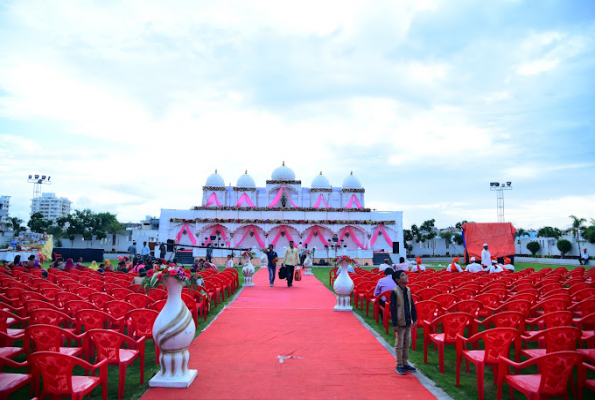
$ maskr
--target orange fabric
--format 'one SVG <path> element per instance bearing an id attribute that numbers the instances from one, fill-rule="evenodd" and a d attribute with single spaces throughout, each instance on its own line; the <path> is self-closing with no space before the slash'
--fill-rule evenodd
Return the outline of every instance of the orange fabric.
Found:
<path id="1" fill-rule="evenodd" d="M 419 265 L 422 263 L 422 259 L 419 257 L 417 257 L 416 260 L 416 264 Z"/>
<path id="2" fill-rule="evenodd" d="M 511 259 L 507 257 L 504 257 L 504 264 L 507 265 L 511 263 Z"/>
<path id="3" fill-rule="evenodd" d="M 453 262 L 451 264 L 450 271 L 453 272 L 458 272 L 458 270 L 455 265 L 459 260 L 459 257 L 455 257 L 453 260 Z"/>
<path id="4" fill-rule="evenodd" d="M 502 257 L 515 254 L 516 253 L 514 241 L 516 229 L 511 223 L 465 223 L 463 228 L 465 239 L 466 249 L 470 257 L 481 258 L 481 253 L 484 243 L 488 243 L 490 252 L 493 257 Z"/>

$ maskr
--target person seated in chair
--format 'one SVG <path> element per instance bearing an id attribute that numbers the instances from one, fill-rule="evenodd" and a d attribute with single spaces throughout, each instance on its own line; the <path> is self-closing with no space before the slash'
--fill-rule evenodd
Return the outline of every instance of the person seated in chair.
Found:
<path id="1" fill-rule="evenodd" d="M 21 263 L 21 266 L 28 269 L 39 269 L 42 267 L 41 266 L 38 261 L 37 262 L 34 255 L 31 255 L 27 258 L 29 259 L 25 262 Z"/>
<path id="2" fill-rule="evenodd" d="M 383 263 L 379 267 L 379 271 L 383 271 L 391 267 L 390 260 L 391 259 L 386 258 Z"/>
<path id="3" fill-rule="evenodd" d="M 204 259 L 196 259 L 195 262 L 191 268 L 191 272 L 199 272 L 203 270 L 205 261 Z"/>
<path id="4" fill-rule="evenodd" d="M 475 257 L 471 257 L 470 259 L 471 263 L 467 265 L 465 271 L 472 273 L 477 273 L 483 271 L 484 271 L 484 269 L 481 264 L 476 263 L 475 261 L 476 261 Z"/>
<path id="5" fill-rule="evenodd" d="M 127 261 L 123 260 L 118 263 L 118 267 L 117 271 L 120 272 L 128 273 L 128 270 L 126 266 L 126 262 Z"/>
<path id="6" fill-rule="evenodd" d="M 144 267 L 138 269 L 139 276 L 135 277 L 132 282 L 133 285 L 142 285 L 142 283 L 144 279 L 146 276 L 146 271 Z"/>
<path id="7" fill-rule="evenodd" d="M 492 259 L 491 261 L 492 263 L 491 267 L 488 270 L 489 274 L 496 273 L 500 273 L 504 271 L 504 270 L 501 265 L 499 265 L 496 259 Z"/>
<path id="8" fill-rule="evenodd" d="M 74 263 L 72 258 L 68 258 L 66 261 L 64 268 L 65 271 L 72 270 L 76 269 L 76 267 Z"/>
<path id="9" fill-rule="evenodd" d="M 514 264 L 513 266 L 511 263 L 511 259 L 508 257 L 504 257 L 504 264 L 502 265 L 503 269 L 508 270 L 514 272 L 515 270 Z"/>
<path id="10" fill-rule="evenodd" d="M 384 271 L 385 277 L 380 279 L 377 283 L 376 287 L 374 291 L 374 296 L 378 296 L 382 293 L 389 290 L 393 290 L 397 285 L 395 281 L 393 280 L 392 275 L 394 271 L 390 268 L 386 268 Z M 383 307 L 385 306 L 386 299 L 383 295 L 383 297 L 378 299 L 380 305 Z"/>
<path id="11" fill-rule="evenodd" d="M 392 269 L 395 271 L 401 270 L 406 272 L 409 270 L 409 266 L 407 262 L 405 262 L 405 258 L 404 257 L 400 257 L 399 260 L 399 264 L 394 265 Z"/>
<path id="12" fill-rule="evenodd" d="M 453 262 L 447 267 L 447 271 L 450 272 L 463 272 L 463 271 L 459 264 L 458 265 L 459 257 L 455 257 L 453 260 Z"/>

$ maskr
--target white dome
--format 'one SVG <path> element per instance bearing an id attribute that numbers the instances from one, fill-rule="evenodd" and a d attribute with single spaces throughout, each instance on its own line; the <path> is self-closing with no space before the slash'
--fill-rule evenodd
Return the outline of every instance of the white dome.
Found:
<path id="1" fill-rule="evenodd" d="M 254 188 L 255 186 L 255 182 L 253 178 L 249 175 L 248 174 L 246 170 L 245 174 L 242 175 L 238 178 L 236 186 L 239 187 L 247 187 Z"/>
<path id="2" fill-rule="evenodd" d="M 344 179 L 343 184 L 343 188 L 354 189 L 361 189 L 362 187 L 360 181 L 353 175 L 353 171 L 349 176 Z"/>
<path id="3" fill-rule="evenodd" d="M 282 165 L 282 166 L 277 168 L 273 171 L 271 179 L 274 180 L 281 180 L 288 181 L 295 180 L 295 174 L 293 170 L 288 167 L 286 167 L 284 161 Z"/>
<path id="4" fill-rule="evenodd" d="M 225 185 L 223 178 L 217 173 L 217 170 L 215 170 L 215 173 L 209 176 L 207 179 L 205 186 L 224 187 Z"/>
<path id="5" fill-rule="evenodd" d="M 313 179 L 311 186 L 311 188 L 317 188 L 315 189 L 324 188 L 331 188 L 331 186 L 329 181 L 320 171 L 320 174 Z"/>

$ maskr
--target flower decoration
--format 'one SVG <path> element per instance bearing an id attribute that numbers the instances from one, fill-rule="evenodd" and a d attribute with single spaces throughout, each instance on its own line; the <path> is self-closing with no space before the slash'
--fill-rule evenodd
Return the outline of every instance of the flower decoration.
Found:
<path id="1" fill-rule="evenodd" d="M 246 251 L 242 253 L 242 256 L 245 257 L 249 257 L 251 259 L 255 257 L 255 252 L 250 251 Z"/>
<path id="2" fill-rule="evenodd" d="M 346 255 L 339 255 L 341 256 L 337 256 L 334 261 L 335 263 L 335 265 L 339 265 L 341 262 L 346 261 L 351 264 L 353 265 L 356 264 L 356 261 L 350 257 Z"/>
<path id="3" fill-rule="evenodd" d="M 151 269 L 149 269 L 142 283 L 143 288 L 152 289 L 162 284 L 165 279 L 175 279 L 181 282 L 183 286 L 197 287 L 197 280 L 203 278 L 200 274 L 192 272 L 172 263 L 167 265 L 167 264 L 156 265 Z"/>
<path id="4" fill-rule="evenodd" d="M 336 225 L 345 225 L 349 224 L 366 225 L 395 225 L 396 221 L 384 221 L 362 220 L 291 220 L 269 219 L 237 219 L 215 218 L 207 218 L 183 219 L 171 218 L 169 221 L 176 224 L 181 223 L 217 223 L 244 224 L 248 223 L 253 224 L 297 224 L 308 225 L 313 224 Z M 348 209 L 341 209 L 341 211 L 345 211 Z M 358 211 L 362 210 L 354 209 Z"/>

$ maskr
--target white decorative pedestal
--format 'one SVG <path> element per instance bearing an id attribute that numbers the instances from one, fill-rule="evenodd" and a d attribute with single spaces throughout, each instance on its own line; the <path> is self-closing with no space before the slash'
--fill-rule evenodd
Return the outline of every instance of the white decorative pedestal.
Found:
<path id="1" fill-rule="evenodd" d="M 164 307 L 156 319 L 153 328 L 153 337 L 160 351 L 160 365 L 161 369 L 149 382 L 149 387 L 188 388 L 197 374 L 197 370 L 188 370 L 189 354 L 188 347 L 193 341 L 195 334 L 195 326 L 192 315 L 181 298 L 182 283 L 173 277 L 165 279 L 164 283 L 168 292 L 168 297 Z"/>
<path id="2" fill-rule="evenodd" d="M 255 273 L 255 269 L 250 260 L 250 257 L 245 257 L 246 261 L 245 265 L 242 270 L 242 271 L 244 275 L 244 286 L 256 286 L 253 282 L 253 277 Z"/>
<path id="3" fill-rule="evenodd" d="M 333 288 L 337 296 L 337 304 L 334 308 L 334 311 L 352 311 L 352 307 L 350 304 L 350 295 L 354 288 L 354 284 L 351 278 L 349 277 L 347 269 L 349 264 L 350 263 L 346 261 L 342 261 L 340 265 L 340 272 L 336 280 L 334 281 Z"/>
<path id="4" fill-rule="evenodd" d="M 312 270 L 312 262 L 309 256 L 304 260 L 304 275 L 313 275 Z"/>

